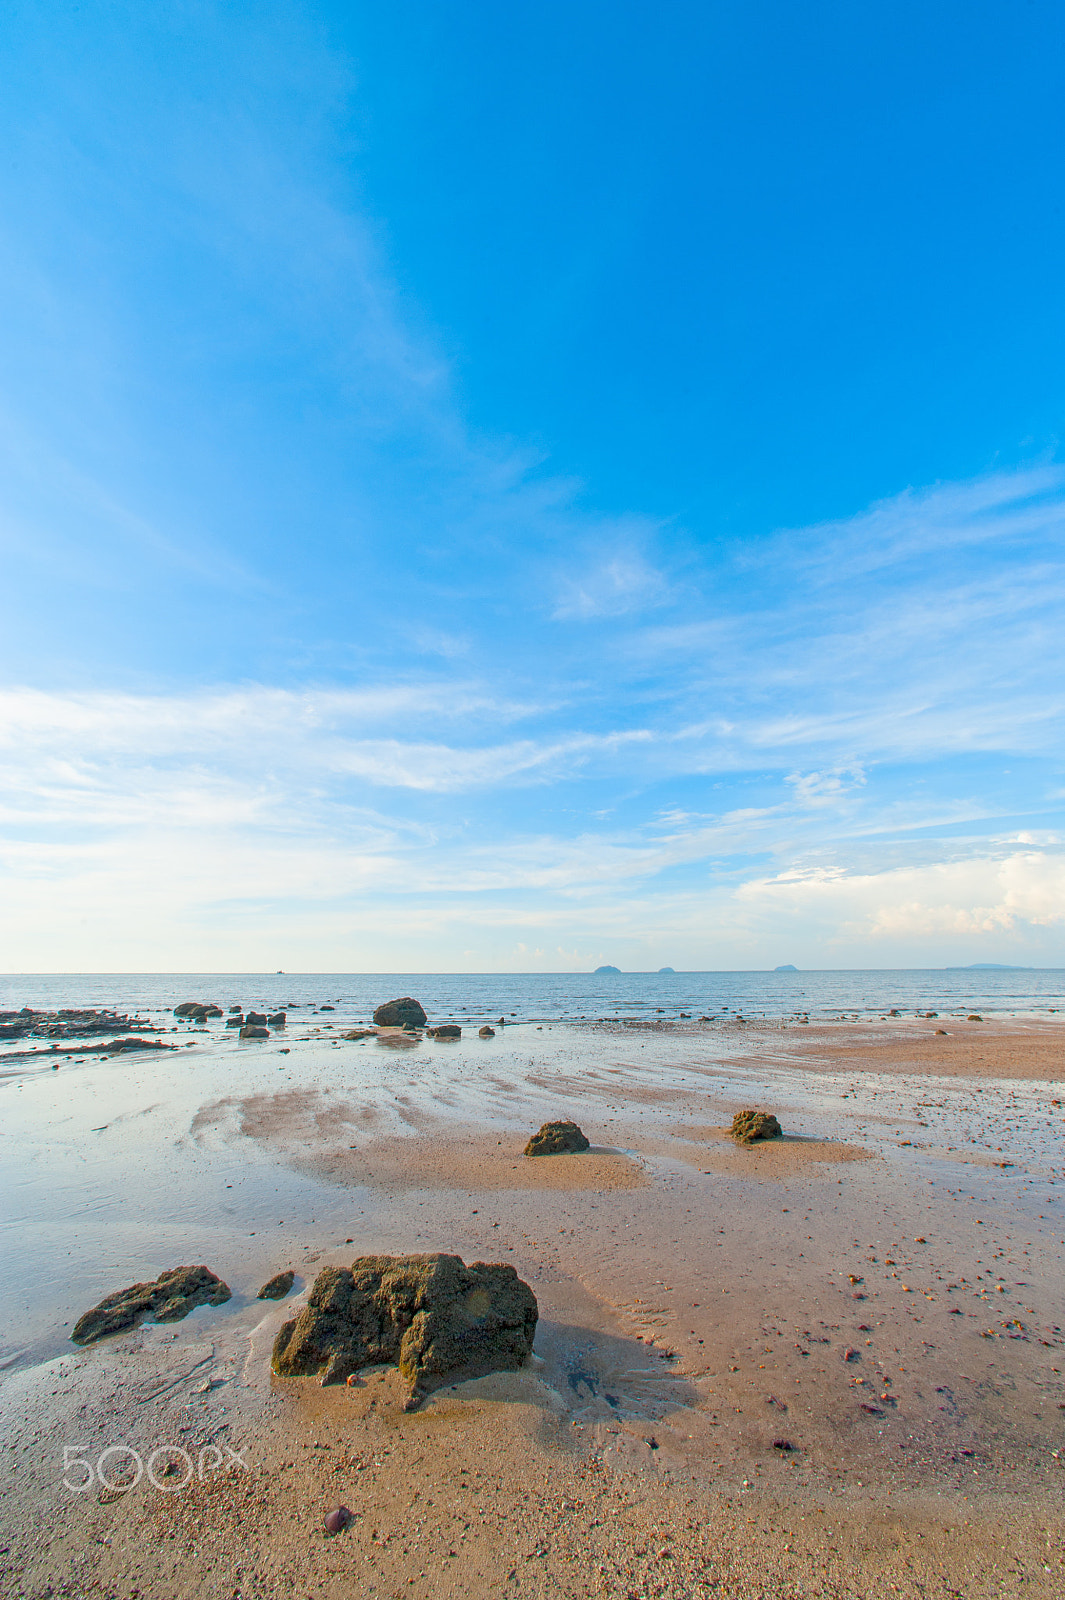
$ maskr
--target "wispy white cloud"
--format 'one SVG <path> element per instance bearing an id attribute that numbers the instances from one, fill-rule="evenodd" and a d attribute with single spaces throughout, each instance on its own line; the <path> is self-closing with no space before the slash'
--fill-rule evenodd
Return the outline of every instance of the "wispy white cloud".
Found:
<path id="1" fill-rule="evenodd" d="M 670 586 L 664 574 L 635 549 L 624 549 L 625 529 L 623 525 L 617 531 L 617 542 L 620 547 L 560 576 L 554 613 L 556 620 L 585 621 L 602 618 L 613 618 L 653 609 L 667 603 L 670 596 Z"/>

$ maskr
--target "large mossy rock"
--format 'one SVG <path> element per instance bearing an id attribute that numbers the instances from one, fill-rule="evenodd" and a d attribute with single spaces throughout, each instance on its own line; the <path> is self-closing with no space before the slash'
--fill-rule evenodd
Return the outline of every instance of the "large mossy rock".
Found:
<path id="1" fill-rule="evenodd" d="M 542 1156 L 566 1153 L 582 1153 L 590 1149 L 590 1142 L 576 1123 L 564 1120 L 545 1123 L 536 1134 L 531 1137 L 523 1152 L 527 1156 Z"/>
<path id="2" fill-rule="evenodd" d="M 373 1020 L 376 1025 L 397 1027 L 410 1026 L 424 1026 L 427 1020 L 427 1015 L 421 1004 L 415 999 L 409 996 L 399 998 L 379 1006 L 373 1013 Z"/>
<path id="3" fill-rule="evenodd" d="M 468 1266 L 455 1254 L 370 1256 L 357 1259 L 350 1269 L 326 1267 L 316 1277 L 305 1309 L 280 1329 L 273 1350 L 272 1369 L 281 1376 L 321 1374 L 323 1383 L 342 1382 L 361 1367 L 395 1363 L 410 1385 L 409 1408 L 416 1406 L 424 1394 L 440 1384 L 497 1370 L 518 1370 L 531 1353 L 538 1316 L 536 1296 L 511 1265 L 475 1263 Z"/>
<path id="4" fill-rule="evenodd" d="M 756 1110 L 745 1110 L 735 1114 L 730 1131 L 735 1139 L 746 1144 L 783 1137 L 781 1126 L 775 1115 Z"/>
<path id="5" fill-rule="evenodd" d="M 207 1304 L 217 1306 L 231 1299 L 230 1287 L 203 1265 L 177 1267 L 163 1273 L 153 1283 L 139 1283 L 105 1297 L 99 1304 L 80 1318 L 71 1335 L 72 1342 L 84 1345 L 110 1334 L 121 1332 L 136 1326 L 144 1316 L 151 1314 L 157 1322 L 181 1320 L 196 1306 Z"/>

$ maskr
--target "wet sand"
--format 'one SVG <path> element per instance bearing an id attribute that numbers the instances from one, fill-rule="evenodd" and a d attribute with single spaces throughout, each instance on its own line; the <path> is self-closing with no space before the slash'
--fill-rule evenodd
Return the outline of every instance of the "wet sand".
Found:
<path id="1" fill-rule="evenodd" d="M 152 1327 L 8 1376 L 0 1389 L 7 1441 L 3 1592 L 21 1595 L 774 1595 L 1060 1595 L 1065 1587 L 1065 1256 L 1061 1026 L 990 1024 L 946 1057 L 923 1020 L 876 1025 L 747 1029 L 725 1049 L 711 1030 L 659 1030 L 647 1043 L 587 1029 L 563 1058 L 486 1056 L 479 1090 L 488 1114 L 474 1123 L 390 1078 L 387 1090 L 406 1131 L 398 1132 L 384 1102 L 333 1079 L 203 1099 L 187 1133 L 315 1179 L 317 1208 L 350 1198 L 346 1231 L 274 1242 L 269 1265 L 299 1272 L 289 1301 L 199 1311 L 175 1328 Z M 397 1374 L 372 1371 L 350 1390 L 269 1377 L 269 1344 L 322 1265 L 369 1252 L 438 1250 L 512 1263 L 536 1291 L 542 1313 L 531 1367 L 436 1392 L 418 1413 L 403 1413 Z M 74 1494 L 60 1484 L 63 1445 L 151 1448 L 169 1441 L 196 1453 L 229 1445 L 240 1456 L 175 1494 L 146 1484 Z M 574 1115 L 594 1141 L 588 1155 L 528 1160 L 518 1154 L 529 1131 L 559 1109 Z M 789 1137 L 746 1150 L 726 1138 L 732 1113 L 747 1104 L 777 1111 Z M 321 1517 L 338 1502 L 355 1514 L 345 1533 L 327 1540 Z"/>

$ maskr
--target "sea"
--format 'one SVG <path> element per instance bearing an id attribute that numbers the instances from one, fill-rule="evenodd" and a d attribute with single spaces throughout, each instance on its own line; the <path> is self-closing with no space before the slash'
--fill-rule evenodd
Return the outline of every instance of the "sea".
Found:
<path id="1" fill-rule="evenodd" d="M 430 1017 L 438 1021 L 505 1017 L 513 1022 L 590 1021 L 619 1017 L 740 1014 L 757 1020 L 807 1015 L 812 1019 L 880 1017 L 896 1009 L 904 1015 L 935 1010 L 949 1014 L 973 1011 L 1003 1016 L 1044 1015 L 1065 1007 L 1065 969 L 964 967 L 937 969 L 571 973 L 281 973 L 25 974 L 0 976 L 0 1010 L 106 1007 L 156 1018 L 186 1000 L 281 1009 L 334 1005 L 350 1018 L 368 1020 L 377 1004 L 408 994 L 420 999 Z"/>

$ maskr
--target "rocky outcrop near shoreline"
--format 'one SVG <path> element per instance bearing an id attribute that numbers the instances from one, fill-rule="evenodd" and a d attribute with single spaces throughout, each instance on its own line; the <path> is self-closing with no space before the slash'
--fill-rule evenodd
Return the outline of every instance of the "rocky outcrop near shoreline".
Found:
<path id="1" fill-rule="evenodd" d="M 221 1305 L 231 1298 L 230 1288 L 204 1265 L 178 1267 L 162 1273 L 154 1282 L 136 1284 L 107 1296 L 77 1321 L 70 1339 L 80 1345 L 86 1345 L 108 1335 L 129 1330 L 150 1314 L 158 1323 L 181 1320 L 198 1305 Z"/>
<path id="2" fill-rule="evenodd" d="M 456 1255 L 443 1254 L 364 1257 L 355 1260 L 350 1269 L 328 1267 L 318 1274 L 303 1312 L 281 1328 L 274 1345 L 272 1366 L 280 1376 L 321 1374 L 322 1384 L 343 1382 L 363 1366 L 396 1364 L 411 1386 L 406 1407 L 413 1409 L 434 1386 L 496 1370 L 518 1370 L 531 1353 L 539 1311 L 534 1293 L 510 1265 L 477 1263 L 468 1266 Z"/>
<path id="3" fill-rule="evenodd" d="M 373 1014 L 373 1022 L 379 1026 L 394 1027 L 402 1027 L 406 1026 L 423 1027 L 427 1021 L 427 1015 L 421 1003 L 408 995 L 378 1006 Z"/>
<path id="4" fill-rule="evenodd" d="M 19 1011 L 0 1011 L 0 1040 L 15 1040 L 27 1037 L 60 1040 L 68 1038 L 84 1038 L 106 1033 L 114 1033 L 121 1029 L 129 1031 L 152 1031 L 153 1025 L 149 1020 L 118 1013 L 112 1010 L 76 1009 L 62 1009 L 55 1011 L 40 1011 L 26 1007 Z"/>

